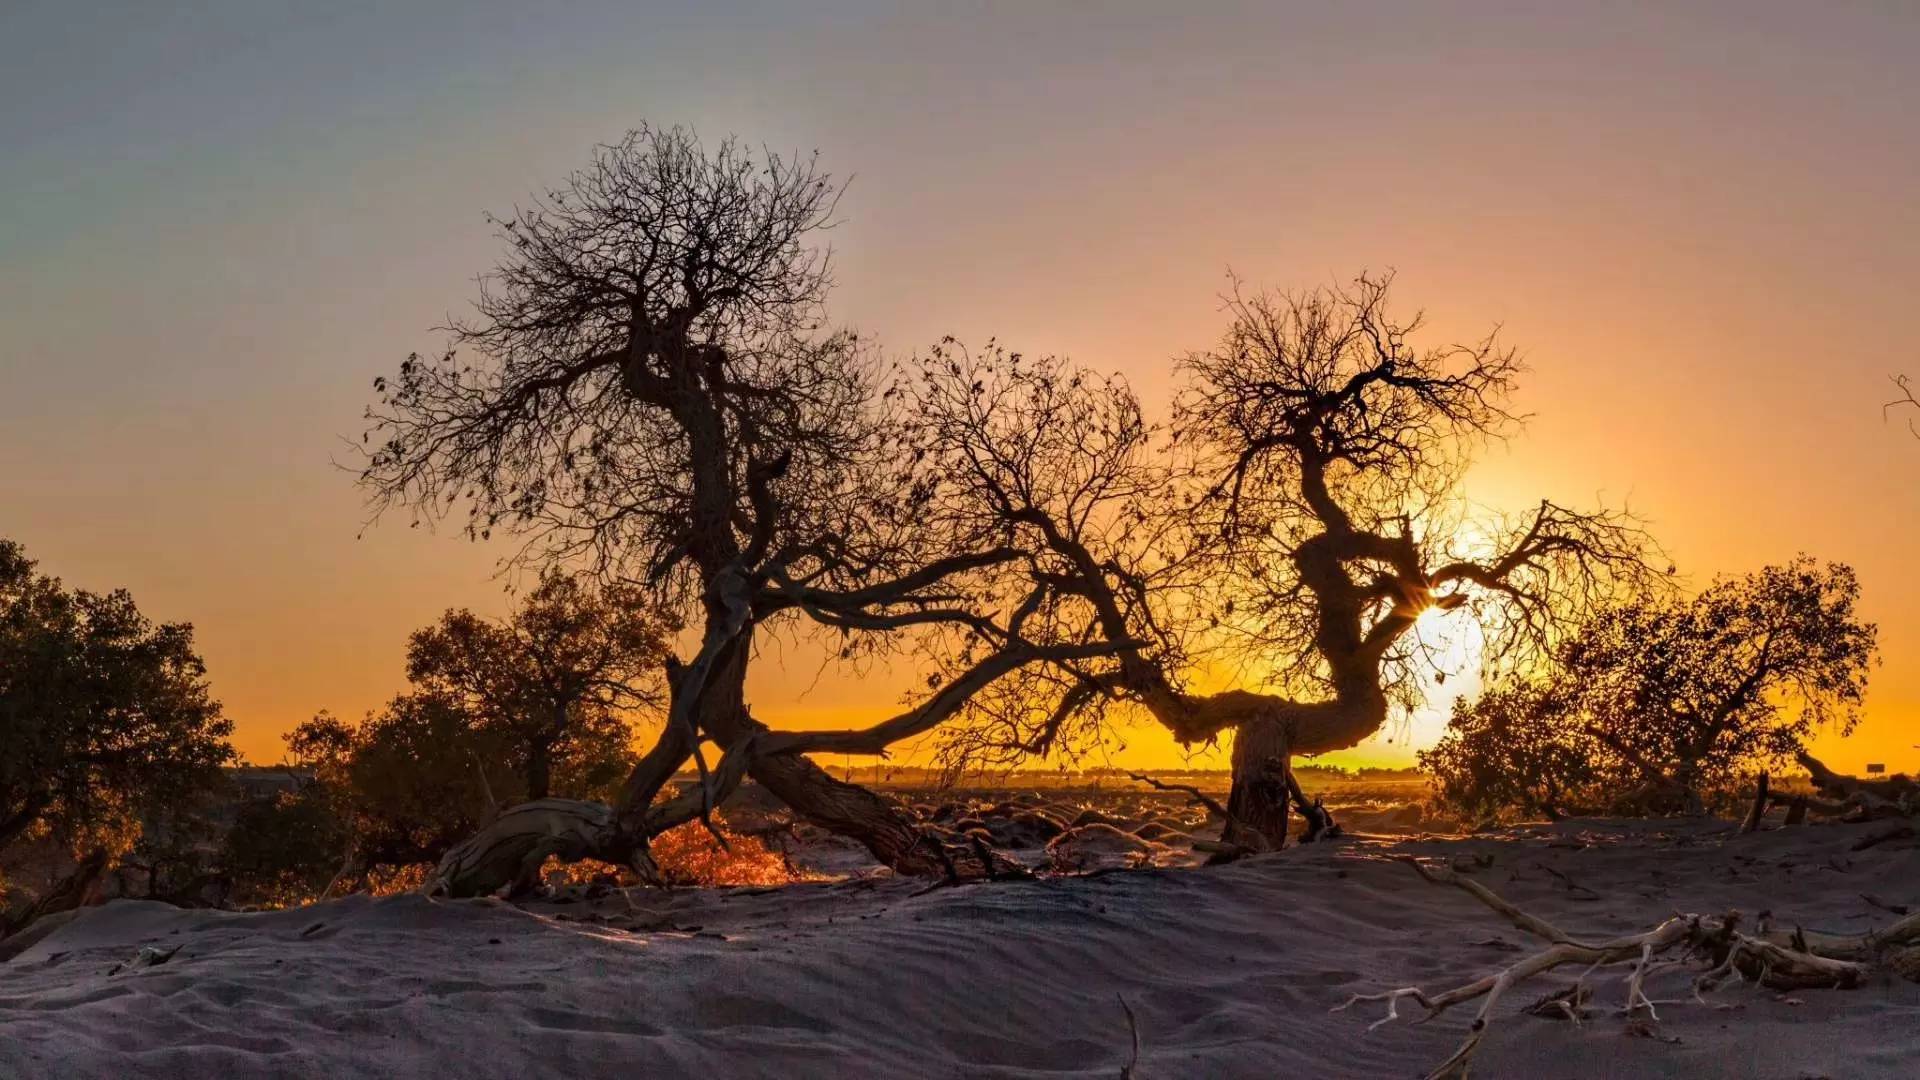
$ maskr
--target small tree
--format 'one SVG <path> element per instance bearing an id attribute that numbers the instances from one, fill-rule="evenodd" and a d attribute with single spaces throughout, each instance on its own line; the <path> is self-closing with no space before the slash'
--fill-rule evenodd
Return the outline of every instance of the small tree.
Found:
<path id="1" fill-rule="evenodd" d="M 33 829 L 48 829 L 56 840 L 79 846 L 112 834 L 129 843 L 146 809 L 187 803 L 220 780 L 220 767 L 234 757 L 227 740 L 232 726 L 210 695 L 201 658 L 195 652 L 190 624 L 154 624 L 144 617 L 124 589 L 105 594 L 66 589 L 58 579 L 38 574 L 18 544 L 0 539 L 0 849 Z"/>
<path id="2" fill-rule="evenodd" d="M 1458 710 L 1443 741 L 1422 759 L 1445 800 L 1473 813 L 1501 805 L 1548 813 L 1575 799 L 1586 809 L 1699 810 L 1708 795 L 1728 790 L 1742 770 L 1784 761 L 1802 751 L 1815 727 L 1833 725 L 1846 735 L 1857 722 L 1875 649 L 1876 628 L 1857 617 L 1858 582 L 1849 566 L 1819 563 L 1804 556 L 1744 577 L 1720 580 L 1692 599 L 1644 598 L 1603 609 L 1556 652 L 1550 673 L 1537 683 L 1492 693 Z"/>
<path id="3" fill-rule="evenodd" d="M 355 726 L 323 712 L 286 735 L 293 764 L 310 769 L 350 835 L 354 869 L 430 862 L 446 848 L 488 820 L 500 799 L 518 797 L 518 778 L 510 769 L 505 736 L 475 723 L 472 715 L 457 701 L 427 693 L 402 694 Z"/>
<path id="4" fill-rule="evenodd" d="M 292 791 L 242 802 L 225 837 L 219 857 L 219 865 L 229 884 L 229 901 L 242 906 L 283 906 L 305 902 L 322 893 L 337 872 L 352 840 L 346 820 L 325 785 L 311 781 Z"/>
<path id="5" fill-rule="evenodd" d="M 1562 656 L 1563 680 L 1576 689 L 1587 732 L 1619 757 L 1625 770 L 1656 790 L 1676 794 L 1692 806 L 1703 791 L 1727 783 L 1742 766 L 1785 759 L 1802 750 L 1814 727 L 1833 723 L 1845 735 L 1856 725 L 1875 649 L 1876 627 L 1857 617 L 1858 582 L 1850 567 L 1800 558 L 1747 576 L 1719 581 L 1692 600 L 1645 601 L 1608 608 L 1569 643 Z"/>
<path id="6" fill-rule="evenodd" d="M 400 695 L 356 725 L 322 712 L 285 735 L 291 769 L 311 776 L 293 790 L 243 803 L 225 839 L 219 861 L 237 904 L 279 906 L 310 901 L 333 884 L 351 885 L 373 872 L 416 866 L 433 860 L 442 848 L 492 818 L 498 797 L 515 798 L 521 793 L 506 734 L 476 722 L 474 714 L 450 697 L 421 692 Z"/>
<path id="7" fill-rule="evenodd" d="M 477 725 L 496 733 L 507 742 L 527 799 L 543 799 L 553 792 L 556 767 L 561 771 L 565 793 L 575 796 L 616 785 L 629 765 L 632 730 L 625 714 L 636 708 L 662 706 L 671 622 L 657 615 L 637 589 L 616 584 L 597 591 L 573 577 L 549 571 L 508 620 L 492 622 L 465 610 L 447 612 L 438 623 L 413 634 L 408 651 L 408 677 L 426 693 L 462 704 Z"/>

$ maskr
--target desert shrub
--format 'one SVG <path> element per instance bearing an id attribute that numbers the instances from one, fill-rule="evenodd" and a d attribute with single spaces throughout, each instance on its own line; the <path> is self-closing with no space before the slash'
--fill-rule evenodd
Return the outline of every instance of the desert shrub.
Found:
<path id="1" fill-rule="evenodd" d="M 1523 683 L 1488 690 L 1472 701 L 1457 700 L 1450 723 L 1438 744 L 1419 755 L 1442 804 L 1470 818 L 1490 818 L 1510 810 L 1557 819 L 1566 813 L 1592 810 L 1599 775 L 1591 741 L 1567 721 L 1564 705 L 1546 683 Z"/>
<path id="2" fill-rule="evenodd" d="M 462 709 L 474 727 L 487 731 L 527 799 L 565 793 L 579 798 L 616 788 L 631 764 L 632 713 L 663 704 L 664 665 L 674 624 L 651 607 L 638 589 L 616 583 L 594 588 L 577 578 L 550 569 L 508 618 L 496 622 L 463 610 L 447 612 L 438 623 L 413 633 L 408 648 L 408 676 L 418 692 Z"/>
<path id="3" fill-rule="evenodd" d="M 1849 733 L 1857 722 L 1875 649 L 1876 628 L 1857 617 L 1858 583 L 1850 568 L 1804 557 L 1742 577 L 1722 579 L 1693 598 L 1644 597 L 1602 610 L 1556 651 L 1544 675 L 1491 690 L 1457 707 L 1442 741 L 1420 757 L 1443 804 L 1482 817 L 1505 809 L 1553 815 L 1575 809 L 1626 812 L 1696 811 L 1732 805 L 1754 771 L 1784 766 L 1821 725 Z"/>
<path id="4" fill-rule="evenodd" d="M 521 798 L 520 782 L 506 761 L 504 740 L 475 724 L 471 714 L 452 701 L 432 694 L 405 694 L 355 726 L 323 713 L 300 725 L 286 737 L 294 764 L 313 770 L 318 786 L 314 797 L 323 799 L 342 823 L 360 869 L 431 862 L 486 821 L 491 803 L 506 805 Z M 336 863 L 346 852 L 344 843 L 334 856 Z"/>
<path id="5" fill-rule="evenodd" d="M 414 863 L 402 865 L 377 867 L 368 872 L 364 882 L 365 890 L 373 896 L 387 896 L 420 891 L 436 865 L 431 863 Z"/>
<path id="6" fill-rule="evenodd" d="M 524 733 L 502 723 L 473 701 L 442 688 L 399 695 L 355 725 L 322 712 L 287 734 L 290 764 L 312 772 L 314 780 L 296 793 L 245 808 L 228 840 L 225 858 L 238 901 L 258 905 L 282 905 L 312 898 L 346 866 L 341 888 L 401 888 L 400 881 L 418 884 L 446 850 L 481 828 L 493 810 L 527 799 Z M 624 725 L 596 722 L 579 725 L 556 749 L 548 776 L 555 795 L 604 800 L 612 799 L 633 758 Z"/>
<path id="7" fill-rule="evenodd" d="M 650 849 L 664 881 L 669 885 L 703 887 L 775 885 L 806 879 L 808 875 L 792 867 L 781 853 L 771 848 L 759 836 L 736 832 L 716 815 L 716 825 L 728 844 L 723 848 L 699 822 L 690 822 L 655 836 Z M 606 883 L 633 887 L 639 880 L 629 868 L 592 859 L 569 862 L 550 857 L 541 869 L 541 880 L 552 886 Z"/>

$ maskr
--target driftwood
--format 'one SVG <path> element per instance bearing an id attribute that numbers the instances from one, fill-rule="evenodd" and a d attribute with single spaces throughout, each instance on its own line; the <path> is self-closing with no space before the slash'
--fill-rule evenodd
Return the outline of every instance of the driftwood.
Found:
<path id="1" fill-rule="evenodd" d="M 1120 1080 L 1139 1080 L 1138 1068 L 1141 1046 L 1137 1017 L 1122 995 L 1115 994 L 1127 1020 L 1130 1035 L 1131 1049 L 1128 1062 L 1121 1067 Z"/>
<path id="2" fill-rule="evenodd" d="M 1803 751 L 1796 755 L 1797 762 L 1808 771 L 1819 794 L 1837 802 L 1831 803 L 1809 800 L 1809 807 L 1817 812 L 1855 820 L 1920 815 L 1920 784 L 1903 773 L 1877 780 L 1865 780 L 1835 772 L 1810 754 Z"/>
<path id="3" fill-rule="evenodd" d="M 459 898 L 490 894 L 504 887 L 517 896 L 537 882 L 540 869 L 550 856 L 570 861 L 615 855 L 616 833 L 613 810 L 604 804 L 551 797 L 515 806 L 501 813 L 494 821 L 447 852 L 424 888 L 426 892 Z M 630 856 L 607 861 L 631 862 Z"/>
<path id="4" fill-rule="evenodd" d="M 1838 773 L 1810 754 L 1803 751 L 1796 755 L 1797 762 L 1808 771 L 1818 795 L 1794 794 L 1770 790 L 1767 774 L 1761 773 L 1752 808 L 1742 828 L 1743 832 L 1757 831 L 1765 813 L 1774 805 L 1785 804 L 1787 808 L 1783 824 L 1789 827 L 1804 824 L 1809 812 L 1849 822 L 1920 816 L 1920 784 L 1903 774 L 1877 780 L 1866 780 Z"/>
<path id="5" fill-rule="evenodd" d="M 1567 964 L 1588 965 L 1573 989 L 1535 1003 L 1534 1009 L 1579 1020 L 1587 1000 L 1586 977 L 1601 967 L 1631 964 L 1622 1012 L 1639 1024 L 1658 1022 L 1657 1003 L 1645 994 L 1645 981 L 1649 972 L 1693 959 L 1704 968 L 1693 981 L 1693 999 L 1730 978 L 1784 990 L 1820 987 L 1849 988 L 1860 985 L 1875 965 L 1884 961 L 1899 971 L 1920 940 L 1920 915 L 1909 916 L 1880 931 L 1861 935 L 1833 935 L 1761 926 L 1755 934 L 1743 933 L 1738 911 L 1716 916 L 1677 914 L 1647 932 L 1598 942 L 1581 942 L 1557 926 L 1515 906 L 1482 885 L 1447 868 L 1426 865 L 1407 855 L 1395 860 L 1407 863 L 1428 882 L 1459 887 L 1505 918 L 1519 930 L 1548 942 L 1548 947 L 1480 979 L 1433 995 L 1416 986 L 1355 995 L 1331 1011 L 1338 1012 L 1365 1002 L 1386 1002 L 1388 1015 L 1368 1026 L 1369 1032 L 1399 1018 L 1399 1002 L 1411 999 L 1427 1011 L 1413 1022 L 1426 1022 L 1457 1004 L 1483 998 L 1465 1041 L 1428 1078 L 1464 1077 L 1473 1054 L 1489 1028 L 1493 1007 L 1506 991 L 1531 978 Z M 1677 949 L 1684 953 L 1679 961 L 1658 960 Z"/>

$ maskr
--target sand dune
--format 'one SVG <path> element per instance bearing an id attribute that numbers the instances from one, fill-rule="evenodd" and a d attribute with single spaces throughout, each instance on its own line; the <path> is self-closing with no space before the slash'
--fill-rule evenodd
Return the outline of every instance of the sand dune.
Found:
<path id="1" fill-rule="evenodd" d="M 1893 919 L 1861 896 L 1920 905 L 1920 859 L 1910 841 L 1849 850 L 1883 825 L 1812 827 L 1739 837 L 1725 824 L 1575 822 L 1518 833 L 1454 840 L 1356 838 L 1208 869 L 1169 869 L 922 891 L 924 883 L 883 879 L 756 890 L 682 891 L 533 906 L 361 897 L 267 915 L 188 911 L 124 900 L 93 909 L 0 968 L 0 1076 L 11 1077 L 780 1077 L 1117 1077 L 1130 1049 L 1122 997 L 1139 1019 L 1141 1078 L 1412 1076 L 1444 1059 L 1464 1033 L 1470 1008 L 1425 1025 L 1365 1030 L 1377 1012 L 1327 1013 L 1352 993 L 1412 983 L 1444 988 L 1513 957 L 1523 938 L 1460 891 L 1427 885 L 1383 853 L 1492 859 L 1476 879 L 1578 933 L 1621 933 L 1648 927 L 1674 910 L 1764 909 L 1811 929 L 1858 932 Z M 1920 1074 L 1920 986 L 1884 976 L 1859 990 L 1779 993 L 1738 986 L 1700 1004 L 1662 1006 L 1659 1039 L 1629 1036 L 1621 1019 L 1599 1016 L 1582 1026 L 1514 1014 L 1563 978 L 1517 991 L 1478 1056 L 1478 1077 L 1911 1077 Z M 111 971 L 146 947 L 177 950 L 164 964 Z M 1654 998 L 1682 997 L 1689 974 L 1674 970 L 1654 982 Z M 1622 998 L 1617 975 L 1598 984 L 1601 1003 Z M 1548 866 L 1604 899 L 1570 888 Z"/>

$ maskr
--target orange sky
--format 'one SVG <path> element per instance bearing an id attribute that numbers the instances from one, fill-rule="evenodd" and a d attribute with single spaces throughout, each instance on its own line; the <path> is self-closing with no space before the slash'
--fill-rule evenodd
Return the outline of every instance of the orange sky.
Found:
<path id="1" fill-rule="evenodd" d="M 1747 4 L 1669 11 L 1367 5 L 1365 12 L 1220 4 L 1180 18 L 1144 5 L 970 5 L 941 14 L 837 3 L 813 13 L 711 4 L 679 12 L 585 3 L 567 20 L 482 4 L 380 15 L 235 2 L 186 14 L 28 3 L 0 14 L 0 101 L 0 189 L 0 531 L 77 586 L 128 586 L 152 615 L 193 621 L 245 753 L 275 759 L 281 732 L 321 707 L 355 716 L 399 687 L 404 635 L 450 605 L 503 608 L 491 551 L 389 522 L 359 540 L 359 495 L 330 461 L 357 431 L 371 378 L 439 340 L 427 329 L 464 305 L 493 250 L 481 211 L 505 208 L 641 118 L 822 151 L 831 169 L 856 176 L 843 206 L 835 314 L 904 353 L 950 332 L 1125 372 L 1148 401 L 1165 399 L 1170 357 L 1214 340 L 1226 268 L 1260 285 L 1308 286 L 1392 266 L 1402 303 L 1427 307 L 1439 334 L 1468 336 L 1498 322 L 1532 363 L 1518 403 L 1537 418 L 1469 479 L 1483 502 L 1631 500 L 1696 581 L 1806 552 L 1855 564 L 1884 645 L 1865 724 L 1851 740 L 1817 747 L 1839 767 L 1920 768 L 1920 590 L 1910 569 L 1920 517 L 1920 442 L 1879 415 L 1891 372 L 1920 370 L 1903 318 L 1920 283 L 1919 17 L 1895 10 Z M 776 723 L 853 723 L 893 706 L 909 672 L 822 676 L 804 649 L 763 657 L 752 686 L 756 713 Z M 1434 714 L 1341 760 L 1398 763 L 1438 726 Z M 1118 762 L 1161 766 L 1179 760 L 1165 737 L 1142 727 Z"/>

